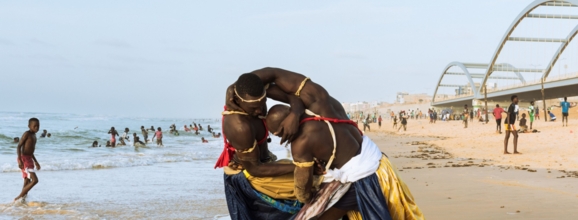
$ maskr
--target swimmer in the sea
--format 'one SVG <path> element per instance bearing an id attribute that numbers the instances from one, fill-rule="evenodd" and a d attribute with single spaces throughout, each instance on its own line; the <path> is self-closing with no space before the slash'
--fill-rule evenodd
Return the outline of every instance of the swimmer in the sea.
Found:
<path id="1" fill-rule="evenodd" d="M 199 130 L 202 131 L 203 131 L 203 129 L 201 125 L 199 123 L 198 127 L 199 125 Z"/>
<path id="2" fill-rule="evenodd" d="M 116 131 L 114 127 L 111 127 L 111 130 L 109 130 L 108 134 L 111 134 L 111 137 L 110 144 L 113 148 L 114 147 L 116 146 L 116 136 L 119 136 L 118 132 Z"/>
<path id="3" fill-rule="evenodd" d="M 190 132 L 191 130 L 186 126 L 188 125 L 184 125 L 184 131 L 186 132 Z"/>
<path id="4" fill-rule="evenodd" d="M 207 127 L 207 131 L 210 133 L 214 132 L 213 131 L 213 130 L 210 126 L 209 124 Z"/>
<path id="5" fill-rule="evenodd" d="M 38 182 L 38 178 L 35 172 L 35 167 L 37 171 L 41 169 L 41 168 L 34 154 L 37 141 L 36 134 L 38 132 L 40 125 L 38 118 L 30 118 L 28 124 L 29 130 L 24 133 L 17 147 L 17 160 L 18 166 L 21 170 L 24 181 L 22 192 L 13 200 L 16 201 L 21 198 L 25 198 L 27 194 Z"/>
<path id="6" fill-rule="evenodd" d="M 141 126 L 141 132 L 143 136 L 144 142 L 148 142 L 148 131 L 143 127 L 145 126 Z"/>
<path id="7" fill-rule="evenodd" d="M 98 145 L 98 141 L 94 141 L 92 144 L 92 147 L 101 147 Z"/>
<path id="8" fill-rule="evenodd" d="M 43 132 L 40 136 L 41 138 L 45 138 L 47 134 L 47 130 L 43 130 Z"/>
<path id="9" fill-rule="evenodd" d="M 124 132 L 121 139 L 122 139 L 126 140 L 130 142 L 129 129 L 130 128 L 125 128 Z"/>
<path id="10" fill-rule="evenodd" d="M 47 136 L 47 138 L 50 138 L 51 137 L 51 133 L 48 133 Z"/>
<path id="11" fill-rule="evenodd" d="M 14 137 L 14 142 L 12 143 L 19 143 L 20 139 L 18 137 Z"/>
<path id="12" fill-rule="evenodd" d="M 155 131 L 154 126 L 151 126 L 149 130 L 154 132 Z"/>
<path id="13" fill-rule="evenodd" d="M 146 146 L 145 143 L 144 143 L 141 141 L 140 140 L 136 133 L 133 133 L 133 142 L 134 140 L 133 146 L 137 147 L 142 146 Z"/>
<path id="14" fill-rule="evenodd" d="M 202 142 L 203 143 L 207 143 L 209 142 L 205 139 L 204 138 L 204 137 L 201 138 Z"/>
<path id="15" fill-rule="evenodd" d="M 111 141 L 107 141 L 106 146 L 107 147 L 113 147 L 110 142 Z"/>
<path id="16" fill-rule="evenodd" d="M 162 142 L 163 135 L 162 132 L 161 127 L 158 127 L 158 128 L 151 140 L 154 140 L 155 136 L 157 139 L 157 146 L 164 146 Z"/>

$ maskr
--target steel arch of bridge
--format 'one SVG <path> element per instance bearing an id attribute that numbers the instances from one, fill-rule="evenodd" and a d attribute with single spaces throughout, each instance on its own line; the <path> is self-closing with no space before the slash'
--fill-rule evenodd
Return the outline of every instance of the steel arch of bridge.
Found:
<path id="1" fill-rule="evenodd" d="M 570 42 L 572 41 L 578 32 L 578 25 L 569 33 L 565 39 L 547 39 L 529 38 L 511 37 L 512 34 L 524 18 L 557 19 L 578 19 L 578 16 L 572 15 L 565 15 L 547 14 L 543 15 L 539 14 L 531 14 L 532 11 L 541 6 L 568 7 L 578 7 L 578 0 L 536 0 L 521 11 L 511 24 L 503 36 L 490 61 L 487 67 L 487 69 L 479 88 L 475 89 L 471 75 L 463 63 L 457 62 L 452 62 L 445 67 L 436 86 L 432 102 L 434 102 L 441 82 L 443 78 L 446 74 L 449 68 L 455 66 L 459 66 L 464 72 L 468 80 L 468 82 L 474 91 L 474 99 L 482 99 L 481 94 L 483 85 L 486 85 L 488 79 L 492 78 L 491 76 L 494 71 L 500 71 L 500 67 L 510 69 L 512 65 L 504 64 L 496 64 L 497 59 L 506 43 L 510 40 L 528 40 L 532 42 L 558 42 L 562 43 L 551 59 L 546 69 L 540 71 L 544 80 L 548 77 L 553 67 Z M 519 69 L 518 71 L 514 71 L 520 80 L 525 84 L 525 81 L 519 72 L 535 72 L 539 70 L 535 69 Z"/>

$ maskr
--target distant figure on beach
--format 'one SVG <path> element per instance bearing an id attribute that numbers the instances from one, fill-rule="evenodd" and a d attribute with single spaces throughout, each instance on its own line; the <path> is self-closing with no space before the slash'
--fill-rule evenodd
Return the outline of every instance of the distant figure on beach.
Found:
<path id="1" fill-rule="evenodd" d="M 500 133 L 499 134 L 503 133 L 501 131 L 502 113 L 505 111 L 498 105 L 500 104 L 496 104 L 496 108 L 493 110 L 493 114 L 495 118 L 497 124 L 496 127 L 496 132 Z"/>
<path id="2" fill-rule="evenodd" d="M 528 131 L 528 127 L 526 123 L 527 123 L 526 116 L 526 114 L 524 113 L 522 113 L 522 117 L 519 122 L 520 129 L 520 133 L 526 133 Z"/>
<path id="3" fill-rule="evenodd" d="M 381 114 L 380 116 L 379 114 L 378 121 L 378 127 L 381 128 L 382 120 Z"/>
<path id="4" fill-rule="evenodd" d="M 14 143 L 19 143 L 20 139 L 19 137 L 14 137 L 13 142 Z"/>
<path id="5" fill-rule="evenodd" d="M 141 126 L 141 132 L 143 136 L 144 142 L 147 143 L 148 141 L 148 131 L 143 127 L 145 126 Z"/>
<path id="6" fill-rule="evenodd" d="M 201 138 L 202 142 L 203 143 L 207 143 L 209 142 L 205 139 L 204 138 L 204 137 Z"/>
<path id="7" fill-rule="evenodd" d="M 397 116 L 394 116 L 393 119 L 393 127 L 395 130 L 398 126 L 398 120 Z"/>
<path id="8" fill-rule="evenodd" d="M 370 124 L 369 126 L 370 121 L 370 117 L 368 114 L 365 119 L 363 121 L 363 127 L 364 127 L 363 129 L 364 133 L 367 127 L 368 131 L 370 131 Z"/>
<path id="9" fill-rule="evenodd" d="M 518 96 L 514 95 L 510 97 L 512 102 L 511 104 L 508 108 L 507 115 L 505 122 L 505 128 L 506 132 L 504 142 L 504 154 L 510 154 L 507 149 L 508 147 L 508 143 L 510 135 L 510 133 L 512 133 L 514 137 L 513 143 L 514 145 L 514 154 L 521 154 L 517 150 L 518 135 L 517 131 L 515 127 L 516 117 L 518 113 Z"/>
<path id="10" fill-rule="evenodd" d="M 548 111 L 549 117 L 550 117 L 550 121 L 552 122 L 556 121 L 557 118 L 556 117 L 552 112 Z"/>
<path id="11" fill-rule="evenodd" d="M 140 140 L 136 133 L 133 133 L 133 146 L 136 147 L 146 147 L 146 144 L 141 141 Z"/>
<path id="12" fill-rule="evenodd" d="M 469 115 L 470 114 L 468 109 L 468 105 L 466 104 L 464 107 L 463 118 L 464 128 L 467 128 L 468 127 L 468 123 Z"/>
<path id="13" fill-rule="evenodd" d="M 95 141 L 93 142 L 91 147 L 101 147 L 98 145 L 98 141 Z"/>
<path id="14" fill-rule="evenodd" d="M 43 130 L 42 135 L 41 133 L 40 138 L 45 138 L 47 135 L 47 130 Z"/>
<path id="15" fill-rule="evenodd" d="M 536 106 L 535 114 L 535 118 L 538 120 L 540 120 L 540 113 L 539 106 Z"/>
<path id="16" fill-rule="evenodd" d="M 17 160 L 18 166 L 21 170 L 24 180 L 24 184 L 21 192 L 14 200 L 15 202 L 20 199 L 25 199 L 28 193 L 38 182 L 38 178 L 35 172 L 35 168 L 40 171 L 41 167 L 34 155 L 36 145 L 37 141 L 36 134 L 39 130 L 40 124 L 38 118 L 30 118 L 28 122 L 29 130 L 23 134 L 17 147 Z"/>
<path id="17" fill-rule="evenodd" d="M 570 104 L 571 103 L 567 102 L 567 97 L 564 97 L 564 101 L 560 103 L 560 105 L 562 109 L 562 120 L 563 126 L 568 126 L 568 119 Z M 565 121 L 565 125 L 564 123 Z"/>
<path id="18" fill-rule="evenodd" d="M 470 115 L 470 122 L 473 122 L 474 116 L 474 111 L 472 108 L 470 111 L 469 117 Z"/>
<path id="19" fill-rule="evenodd" d="M 109 134 L 111 134 L 111 138 L 110 143 L 112 147 L 115 147 L 116 143 L 116 136 L 119 136 L 118 132 L 116 131 L 114 127 L 111 127 L 111 128 L 108 133 Z"/>
<path id="20" fill-rule="evenodd" d="M 530 105 L 528 109 L 528 112 L 530 120 L 530 130 L 534 129 L 532 127 L 534 119 L 535 113 L 534 105 L 534 101 L 532 101 L 531 100 Z"/>
<path id="21" fill-rule="evenodd" d="M 162 132 L 161 127 L 158 127 L 158 128 L 153 137 L 152 136 L 152 140 L 154 140 L 156 136 L 157 140 L 157 146 L 164 146 L 162 142 L 163 135 Z"/>
<path id="22" fill-rule="evenodd" d="M 406 115 L 404 115 L 400 118 L 401 122 L 401 126 L 399 126 L 398 130 L 399 132 L 401 128 L 405 129 L 403 130 L 406 131 L 407 125 L 407 120 L 408 116 Z"/>

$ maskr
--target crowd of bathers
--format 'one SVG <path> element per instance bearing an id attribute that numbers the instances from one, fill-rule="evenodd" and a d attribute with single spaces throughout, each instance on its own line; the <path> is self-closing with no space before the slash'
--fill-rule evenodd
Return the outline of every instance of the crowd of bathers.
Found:
<path id="1" fill-rule="evenodd" d="M 141 132 L 143 139 L 135 132 L 132 134 L 133 138 L 132 142 L 134 147 L 146 147 L 146 144 L 155 142 L 155 138 L 157 147 L 163 147 L 163 134 L 161 126 L 155 129 L 154 125 L 148 128 L 141 126 Z M 111 139 L 107 141 L 105 147 L 110 147 L 127 146 L 126 142 L 131 142 L 130 137 L 130 129 L 125 127 L 123 134 L 119 135 L 118 131 L 113 127 L 107 133 L 111 135 Z M 196 124 L 195 122 L 187 127 L 187 125 L 184 125 L 184 132 L 194 132 L 195 135 L 199 135 L 203 128 L 201 124 Z M 175 124 L 171 124 L 169 128 L 169 133 L 175 136 L 180 136 L 179 132 L 177 129 Z M 216 133 L 208 124 L 207 131 L 215 138 L 220 138 L 222 133 Z M 91 147 L 101 147 L 96 139 L 92 144 Z M 201 136 L 202 143 L 208 143 L 208 140 Z M 149 132 L 153 133 L 152 139 L 149 139 Z M 117 137 L 121 137 L 119 138 L 117 144 Z"/>

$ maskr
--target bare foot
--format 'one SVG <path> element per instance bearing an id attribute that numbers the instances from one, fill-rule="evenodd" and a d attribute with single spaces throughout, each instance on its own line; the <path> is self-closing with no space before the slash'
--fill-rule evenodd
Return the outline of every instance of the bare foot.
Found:
<path id="1" fill-rule="evenodd" d="M 512 154 L 507 151 L 505 151 L 504 154 Z"/>
<path id="2" fill-rule="evenodd" d="M 519 152 L 515 151 L 514 154 L 522 154 Z"/>

